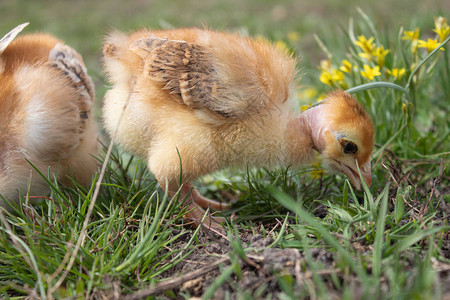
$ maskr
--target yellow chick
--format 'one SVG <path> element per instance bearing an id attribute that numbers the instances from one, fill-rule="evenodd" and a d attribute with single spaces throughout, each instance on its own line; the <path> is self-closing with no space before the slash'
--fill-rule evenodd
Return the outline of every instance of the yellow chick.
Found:
<path id="1" fill-rule="evenodd" d="M 117 140 L 125 149 L 145 159 L 163 189 L 167 186 L 171 195 L 181 187 L 181 199 L 187 196 L 188 213 L 185 218 L 191 219 L 198 225 L 204 213 L 203 208 L 223 209 L 228 206 L 202 196 L 193 188 L 192 183 L 198 177 L 218 169 L 229 167 L 262 166 L 269 167 L 307 164 L 313 159 L 315 150 L 322 153 L 325 164 L 332 170 L 342 171 L 356 187 L 360 188 L 360 178 L 357 172 L 357 163 L 366 182 L 370 184 L 371 173 L 370 156 L 373 146 L 374 129 L 370 118 L 353 97 L 342 91 L 333 92 L 320 104 L 300 114 L 290 97 L 296 71 L 296 60 L 267 41 L 207 30 L 193 29 L 162 30 L 143 30 L 129 34 L 114 32 L 107 36 L 104 48 L 104 65 L 112 87 L 104 97 L 104 121 L 107 131 L 111 134 L 117 130 Z M 207 223 L 217 228 L 213 221 L 224 221 L 219 218 L 207 218 Z M 125 106 L 123 116 L 119 124 L 119 119 Z"/>
<path id="2" fill-rule="evenodd" d="M 97 167 L 96 160 L 91 156 L 96 154 L 98 148 L 96 128 L 93 118 L 92 109 L 94 98 L 94 87 L 81 57 L 77 52 L 54 37 L 46 34 L 37 34 L 25 35 L 15 39 L 16 35 L 29 23 L 18 26 L 0 40 L 0 206 L 9 209 L 7 202 L 18 202 L 18 195 L 43 196 L 49 192 L 49 186 L 30 164 L 31 163 L 45 175 L 50 171 L 57 179 L 66 184 L 70 183 L 70 177 L 75 178 L 82 184 L 88 185 Z"/>

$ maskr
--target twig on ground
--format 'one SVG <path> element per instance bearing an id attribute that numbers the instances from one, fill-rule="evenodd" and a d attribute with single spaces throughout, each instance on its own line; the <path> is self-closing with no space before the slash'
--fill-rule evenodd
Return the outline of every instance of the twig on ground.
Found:
<path id="1" fill-rule="evenodd" d="M 139 299 L 153 295 L 158 294 L 165 291 L 176 288 L 180 286 L 184 283 L 188 281 L 192 280 L 196 278 L 212 271 L 219 267 L 219 265 L 229 261 L 229 257 L 225 257 L 209 265 L 203 267 L 194 271 L 188 273 L 180 277 L 171 279 L 160 283 L 155 286 L 155 287 L 140 291 L 121 298 L 125 300 L 130 300 Z"/>

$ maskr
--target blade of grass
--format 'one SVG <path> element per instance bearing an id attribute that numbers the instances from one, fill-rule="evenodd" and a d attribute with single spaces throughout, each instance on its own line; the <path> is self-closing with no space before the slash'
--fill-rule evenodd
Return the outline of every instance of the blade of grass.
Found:
<path id="1" fill-rule="evenodd" d="M 125 261 L 114 269 L 116 272 L 120 272 L 125 269 L 132 268 L 139 260 L 142 257 L 148 253 L 147 249 L 148 245 L 154 238 L 157 233 L 160 226 L 163 213 L 167 211 L 168 207 L 167 203 L 169 199 L 168 193 L 166 188 L 166 191 L 161 202 L 161 204 L 156 214 L 153 219 L 149 229 L 145 235 L 142 240 L 133 250 L 133 251 Z M 153 196 L 156 195 L 156 191 L 149 200 L 149 202 L 152 201 Z"/>
<path id="2" fill-rule="evenodd" d="M 394 211 L 394 219 L 396 224 L 400 224 L 398 223 L 403 219 L 405 208 L 404 200 L 403 199 L 402 194 L 403 192 L 401 187 L 398 187 L 396 197 Z"/>
<path id="3" fill-rule="evenodd" d="M 314 34 L 314 39 L 315 39 L 319 46 L 329 59 L 331 60 L 333 56 L 332 54 L 318 36 L 317 34 Z"/>
<path id="4" fill-rule="evenodd" d="M 44 282 L 43 284 L 42 274 L 38 268 L 38 264 L 35 257 L 33 253 L 26 243 L 15 234 L 7 221 L 3 213 L 3 209 L 0 209 L 0 218 L 5 228 L 5 232 L 9 235 L 12 241 L 16 246 L 16 248 L 21 254 L 29 266 L 35 271 L 37 279 L 40 292 L 42 299 L 48 299 L 45 293 Z"/>
<path id="5" fill-rule="evenodd" d="M 426 229 L 422 231 L 412 234 L 402 239 L 397 243 L 386 251 L 385 255 L 389 255 L 393 253 L 394 252 L 399 252 L 403 251 L 407 249 L 416 243 L 430 235 L 443 231 L 447 231 L 450 230 L 450 226 L 438 226 L 440 227 L 435 227 Z"/>
<path id="6" fill-rule="evenodd" d="M 376 151 L 372 156 L 375 157 L 379 156 L 382 152 L 383 154 L 384 149 L 393 142 L 393 141 L 406 127 L 408 123 L 406 121 L 402 126 L 395 134 L 390 137 L 388 141 Z"/>
<path id="7" fill-rule="evenodd" d="M 372 268 L 373 274 L 377 279 L 381 277 L 382 264 L 382 260 L 383 240 L 385 224 L 387 208 L 388 199 L 389 191 L 389 187 L 390 183 L 388 182 L 385 187 L 382 193 L 382 200 L 380 209 L 378 213 L 378 217 L 376 227 L 376 231 L 374 245 L 373 258 L 372 262 L 373 266 Z"/>
<path id="8" fill-rule="evenodd" d="M 57 188 L 55 184 L 50 180 L 49 181 L 49 177 L 44 175 L 32 162 L 27 159 L 25 159 L 30 166 L 43 178 L 53 191 L 54 191 L 62 198 L 66 201 L 68 202 L 69 201 L 64 193 L 61 192 L 59 188 Z M 49 173 L 50 175 L 50 172 Z"/>
<path id="9" fill-rule="evenodd" d="M 231 264 L 231 265 L 221 272 L 221 274 L 206 291 L 202 296 L 202 300 L 212 299 L 216 290 L 225 283 L 226 280 L 233 274 L 236 267 L 235 263 Z"/>
<path id="10" fill-rule="evenodd" d="M 409 77 L 405 86 L 405 89 L 408 90 L 414 76 L 423 65 L 433 56 L 447 43 L 450 41 L 450 34 L 445 40 L 425 57 L 414 69 L 411 73 Z"/>
<path id="11" fill-rule="evenodd" d="M 378 81 L 376 82 L 371 82 L 364 84 L 359 85 L 346 90 L 348 93 L 352 94 L 363 91 L 376 88 L 390 88 L 398 90 L 403 92 L 408 100 L 410 102 L 411 102 L 411 98 L 407 90 L 403 87 L 399 85 L 390 82 Z"/>
<path id="12" fill-rule="evenodd" d="M 298 215 L 301 220 L 305 222 L 310 226 L 317 230 L 328 243 L 336 249 L 342 256 L 345 260 L 348 265 L 362 280 L 366 282 L 368 278 L 366 274 L 360 266 L 353 258 L 346 249 L 344 249 L 341 245 L 329 232 L 327 228 L 326 228 L 299 205 L 285 193 L 273 187 L 268 187 L 269 192 L 284 206 Z"/>
<path id="13" fill-rule="evenodd" d="M 357 40 L 354 32 L 354 22 L 353 18 L 350 18 L 349 21 L 349 25 L 348 34 L 350 39 L 353 45 Z"/>
<path id="14" fill-rule="evenodd" d="M 286 230 L 288 218 L 289 216 L 289 212 L 286 216 L 281 228 L 276 239 L 275 239 L 273 243 L 268 246 L 268 248 L 270 248 L 275 247 L 281 243 L 283 237 Z"/>

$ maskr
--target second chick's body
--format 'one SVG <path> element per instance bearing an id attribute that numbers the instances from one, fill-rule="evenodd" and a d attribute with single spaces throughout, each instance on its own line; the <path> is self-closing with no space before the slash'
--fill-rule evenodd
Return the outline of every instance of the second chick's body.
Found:
<path id="1" fill-rule="evenodd" d="M 96 128 L 91 110 L 94 98 L 94 86 L 86 71 L 82 58 L 75 50 L 49 34 L 30 34 L 13 39 L 26 24 L 15 28 L 0 41 L 0 206 L 9 207 L 4 201 L 13 202 L 18 201 L 18 195 L 45 196 L 49 191 L 49 186 L 45 179 L 37 173 L 30 163 L 45 175 L 50 174 L 50 181 L 56 177 L 61 183 L 70 184 L 72 178 L 76 178 L 80 184 L 89 185 L 97 166 L 95 158 L 98 148 Z"/>
<path id="2" fill-rule="evenodd" d="M 176 191 L 183 182 L 182 193 L 188 194 L 193 179 L 218 169 L 231 166 L 265 166 L 269 167 L 305 164 L 311 160 L 315 150 L 322 152 L 331 169 L 340 170 L 347 174 L 355 185 L 360 185 L 356 170 L 356 159 L 367 175 L 370 170 L 369 156 L 373 145 L 373 127 L 367 115 L 351 96 L 342 92 L 334 92 L 324 104 L 313 108 L 302 114 L 295 110 L 289 96 L 296 72 L 296 60 L 266 41 L 242 37 L 238 35 L 197 29 L 181 29 L 165 31 L 140 31 L 127 35 L 117 32 L 109 34 L 104 49 L 106 71 L 114 87 L 106 93 L 104 105 L 104 118 L 106 127 L 110 134 L 114 133 L 118 125 L 117 138 L 120 144 L 133 153 L 146 159 L 149 167 L 163 188 L 167 179 L 171 192 Z M 194 189 L 191 193 L 192 202 L 204 207 L 221 208 L 220 204 L 199 195 Z M 344 153 L 344 143 L 359 143 L 359 153 Z M 201 218 L 201 208 L 192 206 L 197 213 L 187 217 Z M 354 124 L 367 127 L 358 132 Z M 124 106 L 126 106 L 122 120 L 118 122 Z M 342 170 L 342 162 L 352 165 Z M 182 170 L 182 182 L 178 182 Z"/>

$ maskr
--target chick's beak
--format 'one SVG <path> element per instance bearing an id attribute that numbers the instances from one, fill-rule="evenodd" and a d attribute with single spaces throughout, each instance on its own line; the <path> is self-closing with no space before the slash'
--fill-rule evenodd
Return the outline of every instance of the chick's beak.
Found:
<path id="1" fill-rule="evenodd" d="M 361 180 L 358 171 L 357 163 L 356 160 L 354 166 L 348 166 L 342 163 L 341 164 L 341 171 L 349 178 L 350 182 L 354 185 L 357 190 L 361 190 Z M 371 165 L 370 160 L 359 167 L 361 174 L 362 177 L 368 186 L 372 185 L 371 184 Z"/>

